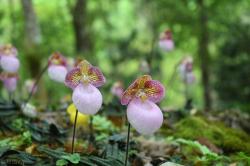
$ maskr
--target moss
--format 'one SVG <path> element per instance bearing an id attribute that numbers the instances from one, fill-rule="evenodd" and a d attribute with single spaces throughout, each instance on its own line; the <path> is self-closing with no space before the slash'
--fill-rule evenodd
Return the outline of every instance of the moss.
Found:
<path id="1" fill-rule="evenodd" d="M 213 143 L 224 150 L 224 152 L 229 153 L 241 151 L 243 151 L 249 154 L 250 154 L 250 136 L 245 133 L 242 131 L 230 128 L 225 126 L 223 123 L 219 122 L 212 122 L 205 119 L 201 117 L 193 116 L 192 118 L 191 116 L 182 120 L 175 125 L 175 130 L 172 136 L 195 140 L 201 137 L 206 138 Z"/>

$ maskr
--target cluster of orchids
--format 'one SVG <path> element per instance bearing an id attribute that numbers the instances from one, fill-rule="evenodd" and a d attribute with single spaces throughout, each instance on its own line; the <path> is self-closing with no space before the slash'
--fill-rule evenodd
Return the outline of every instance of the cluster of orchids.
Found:
<path id="1" fill-rule="evenodd" d="M 24 85 L 29 89 L 30 95 L 25 105 L 26 106 L 31 96 L 37 89 L 37 85 L 41 77 L 45 71 L 48 71 L 48 76 L 54 81 L 62 83 L 73 90 L 72 97 L 73 104 L 71 110 L 75 110 L 75 115 L 72 145 L 72 154 L 74 151 L 74 142 L 78 113 L 89 116 L 97 113 L 101 109 L 103 101 L 102 95 L 98 88 L 105 84 L 106 80 L 103 74 L 99 68 L 92 65 L 86 60 L 77 61 L 73 66 L 69 66 L 65 57 L 57 51 L 49 57 L 47 64 L 38 77 L 35 82 L 30 80 L 31 81 Z M 124 90 L 122 82 L 117 82 L 112 88 L 111 93 L 115 94 L 120 100 L 122 105 L 127 105 L 128 134 L 127 141 L 126 159 L 124 163 L 127 163 L 130 127 L 130 124 L 139 133 L 145 135 L 150 135 L 157 131 L 161 126 L 163 122 L 163 114 L 159 107 L 155 104 L 162 100 L 165 95 L 165 87 L 158 81 L 153 79 L 148 75 L 143 75 L 135 80 L 124 92 Z M 0 64 L 4 71 L 0 76 L 1 80 L 3 81 L 5 86 L 9 91 L 13 91 L 15 88 L 17 77 L 16 73 L 19 67 L 19 62 L 17 58 L 17 50 L 12 46 L 8 45 L 0 47 Z"/>
<path id="2" fill-rule="evenodd" d="M 127 110 L 127 118 L 129 123 L 128 128 L 128 138 L 127 147 L 129 142 L 130 124 L 134 127 L 136 131 L 142 134 L 147 135 L 152 134 L 160 128 L 163 122 L 163 115 L 161 109 L 156 105 L 165 95 L 165 89 L 163 85 L 158 81 L 154 80 L 148 75 L 144 75 L 144 76 L 137 78 L 124 92 L 123 87 L 121 82 L 118 82 L 113 86 L 111 91 L 118 97 L 120 98 L 122 105 L 128 105 Z M 83 114 L 92 115 L 96 114 L 101 108 L 103 100 L 102 95 L 98 89 L 98 88 L 105 84 L 105 78 L 100 69 L 96 67 L 91 65 L 88 61 L 84 60 L 80 62 L 72 69 L 66 74 L 65 81 L 66 86 L 67 86 L 73 90 L 72 100 L 76 108 L 75 120 L 72 143 L 72 153 L 74 152 L 74 148 L 75 126 L 77 121 L 78 111 Z M 126 158 L 125 163 L 127 162 L 127 158 L 128 154 L 126 153 Z M 127 148 L 127 152 L 128 152 L 128 146 Z"/>
<path id="3" fill-rule="evenodd" d="M 9 44 L 8 45 L 4 45 L 0 46 L 0 65 L 2 69 L 2 71 L 0 74 L 0 80 L 2 81 L 5 88 L 9 93 L 9 94 L 11 98 L 11 94 L 15 91 L 17 86 L 18 74 L 17 74 L 20 64 L 19 60 L 17 57 L 17 55 L 18 53 L 16 48 Z"/>

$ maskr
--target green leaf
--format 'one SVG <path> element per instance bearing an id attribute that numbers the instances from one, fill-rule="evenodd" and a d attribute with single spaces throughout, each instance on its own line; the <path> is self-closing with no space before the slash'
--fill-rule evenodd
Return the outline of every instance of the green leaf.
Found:
<path id="1" fill-rule="evenodd" d="M 170 162 L 166 162 L 160 165 L 161 166 L 184 166 L 176 163 Z"/>
<path id="2" fill-rule="evenodd" d="M 187 140 L 179 138 L 179 139 L 176 140 L 176 142 L 177 142 L 188 145 L 195 148 L 199 149 L 203 155 L 208 155 L 212 157 L 218 157 L 218 154 L 217 154 L 213 152 L 208 148 L 206 146 L 202 145 L 198 142 L 197 141 Z"/>
<path id="3" fill-rule="evenodd" d="M 79 154 L 77 153 L 73 153 L 75 154 L 64 155 L 60 157 L 63 159 L 65 159 L 69 161 L 74 164 L 78 164 L 79 163 L 81 159 Z"/>
<path id="4" fill-rule="evenodd" d="M 64 166 L 68 164 L 68 161 L 64 159 L 61 159 L 56 161 L 56 166 Z"/>

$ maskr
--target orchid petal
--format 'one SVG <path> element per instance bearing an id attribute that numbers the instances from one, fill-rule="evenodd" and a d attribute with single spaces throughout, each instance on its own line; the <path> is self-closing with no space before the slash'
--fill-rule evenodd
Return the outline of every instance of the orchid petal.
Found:
<path id="1" fill-rule="evenodd" d="M 94 86 L 90 84 L 79 84 L 74 90 L 72 96 L 72 100 L 78 111 L 84 114 L 88 114 L 92 115 L 97 113 L 100 109 L 101 108 L 103 99 L 101 94 L 99 90 Z"/>
<path id="2" fill-rule="evenodd" d="M 73 89 L 80 84 L 80 83 L 82 76 L 82 75 L 79 68 L 75 68 L 73 69 L 67 73 L 65 80 L 65 82 L 66 86 L 67 86 Z"/>
<path id="3" fill-rule="evenodd" d="M 98 87 L 102 86 L 105 82 L 106 81 L 104 76 L 100 70 L 99 68 L 95 67 L 91 67 L 88 72 L 89 79 L 90 83 L 96 87 Z"/>
<path id="4" fill-rule="evenodd" d="M 62 54 L 58 52 L 54 52 L 51 56 L 50 55 L 49 62 L 48 61 L 49 65 L 61 65 L 66 66 L 67 63 L 65 58 Z"/>
<path id="5" fill-rule="evenodd" d="M 77 66 L 80 70 L 81 72 L 81 74 L 86 75 L 88 74 L 88 72 L 92 66 L 87 60 L 82 60 L 84 61 L 79 62 Z"/>
<path id="6" fill-rule="evenodd" d="M 0 48 L 0 56 L 17 56 L 17 49 L 16 48 L 9 44 L 5 45 L 1 45 Z"/>
<path id="7" fill-rule="evenodd" d="M 151 76 L 147 75 L 144 75 L 144 76 L 137 78 L 127 89 L 123 94 L 121 100 L 121 104 L 123 105 L 127 105 L 135 96 L 139 89 L 144 87 L 144 83 L 147 81 L 151 80 L 152 79 Z"/>
<path id="8" fill-rule="evenodd" d="M 143 101 L 137 99 L 133 99 L 129 104 L 127 108 L 127 118 L 129 122 L 138 133 L 145 135 L 150 135 L 157 131 L 162 125 L 163 121 L 163 115 L 161 110 L 160 109 L 154 102 L 147 100 L 143 102 Z"/>
<path id="9" fill-rule="evenodd" d="M 165 95 L 165 89 L 164 87 L 159 81 L 155 80 L 150 80 L 146 82 L 145 82 L 144 86 L 144 90 L 149 100 L 155 103 L 159 102 Z"/>

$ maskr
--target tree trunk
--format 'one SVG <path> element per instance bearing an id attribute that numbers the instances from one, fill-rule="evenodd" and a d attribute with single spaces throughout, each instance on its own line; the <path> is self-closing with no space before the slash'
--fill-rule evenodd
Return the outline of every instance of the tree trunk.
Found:
<path id="1" fill-rule="evenodd" d="M 75 6 L 74 6 L 72 11 L 73 21 L 73 25 L 75 37 L 75 41 L 76 49 L 77 53 L 88 53 L 91 49 L 91 39 L 87 30 L 87 0 L 77 0 Z"/>
<path id="2" fill-rule="evenodd" d="M 25 23 L 26 40 L 29 42 L 29 45 L 36 45 L 40 44 L 41 39 L 40 30 L 40 29 L 37 22 L 36 15 L 33 8 L 32 1 L 33 0 L 21 0 L 24 13 Z"/>
<path id="3" fill-rule="evenodd" d="M 41 71 L 41 65 L 42 65 L 41 61 L 42 53 L 40 48 L 41 38 L 40 27 L 37 21 L 36 13 L 35 12 L 33 8 L 32 0 L 21 0 L 25 22 L 24 20 L 25 37 L 24 48 L 24 53 L 26 57 L 26 64 L 28 65 L 27 72 L 30 72 L 32 78 L 36 79 L 39 74 Z M 47 102 L 47 93 L 42 79 L 39 83 L 39 88 L 38 97 L 42 103 L 42 104 L 46 104 Z"/>
<path id="4" fill-rule="evenodd" d="M 208 48 L 209 40 L 209 35 L 207 23 L 208 22 L 207 13 L 206 9 L 204 5 L 204 1 L 202 0 L 198 0 L 199 10 L 200 8 L 199 19 L 200 32 L 199 35 L 199 48 L 198 52 L 200 57 L 200 61 L 202 76 L 203 91 L 204 106 L 207 111 L 211 109 L 211 104 L 212 106 L 211 99 L 210 78 L 210 72 L 209 67 L 210 61 Z"/>
<path id="5" fill-rule="evenodd" d="M 10 16 L 9 14 L 11 22 L 10 33 L 11 43 L 15 45 L 16 43 L 16 19 L 14 7 L 16 7 L 13 5 L 15 5 L 13 1 L 14 0 L 9 0 L 8 2 L 10 14 Z"/>
<path id="6" fill-rule="evenodd" d="M 27 58 L 27 64 L 29 65 L 28 68 L 31 73 L 31 76 L 35 78 L 38 74 L 40 70 L 41 62 L 39 56 L 38 47 L 41 41 L 40 27 L 39 26 L 37 22 L 36 15 L 33 8 L 32 1 L 33 0 L 21 0 L 22 4 L 23 11 L 24 15 L 25 23 L 24 21 L 25 35 L 25 41 L 24 45 L 25 51 Z"/>

